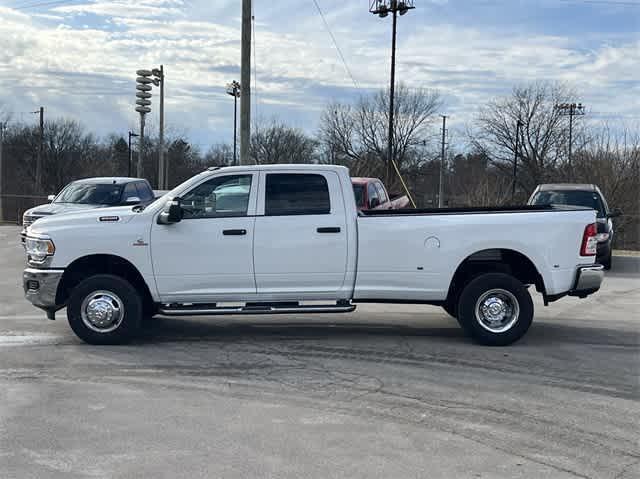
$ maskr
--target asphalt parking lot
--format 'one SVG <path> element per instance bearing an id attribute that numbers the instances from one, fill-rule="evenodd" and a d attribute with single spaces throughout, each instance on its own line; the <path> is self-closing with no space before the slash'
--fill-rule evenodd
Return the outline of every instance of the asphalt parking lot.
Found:
<path id="1" fill-rule="evenodd" d="M 247 477 L 310 478 L 617 478 L 640 477 L 640 277 L 637 258 L 618 260 L 601 293 L 585 300 L 567 298 L 545 309 L 537 298 L 537 315 L 531 330 L 521 342 L 505 349 L 473 345 L 443 311 L 434 307 L 365 305 L 347 316 L 155 319 L 134 345 L 113 347 L 86 346 L 72 334 L 63 312 L 53 323 L 21 297 L 23 254 L 15 227 L 0 227 L 0 478 L 243 478 Z"/>

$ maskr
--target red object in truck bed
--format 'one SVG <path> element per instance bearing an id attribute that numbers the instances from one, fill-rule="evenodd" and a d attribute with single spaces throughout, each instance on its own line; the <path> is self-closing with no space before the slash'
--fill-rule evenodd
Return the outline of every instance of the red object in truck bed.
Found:
<path id="1" fill-rule="evenodd" d="M 391 210 L 408 208 L 410 203 L 408 196 L 401 196 L 391 199 L 383 183 L 378 178 L 365 178 L 357 177 L 352 179 L 352 183 L 356 200 L 357 207 L 359 211 L 376 210 Z"/>

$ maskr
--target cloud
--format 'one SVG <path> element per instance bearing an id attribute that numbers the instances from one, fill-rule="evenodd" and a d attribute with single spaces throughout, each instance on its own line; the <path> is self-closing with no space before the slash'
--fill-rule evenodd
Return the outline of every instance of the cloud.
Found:
<path id="1" fill-rule="evenodd" d="M 123 0 L 99 1 L 54 7 L 32 14 L 0 7 L 0 101 L 19 111 L 45 104 L 49 115 L 75 117 L 100 134 L 125 130 L 137 121 L 133 110 L 135 69 L 164 64 L 167 74 L 167 122 L 175 129 L 193 131 L 197 143 L 214 143 L 231 137 L 232 102 L 223 89 L 228 82 L 239 78 L 240 36 L 239 1 L 217 0 L 215 15 L 211 10 L 211 2 L 172 0 L 142 0 L 133 5 Z M 490 28 L 482 24 L 465 25 L 433 19 L 427 25 L 420 16 L 403 16 L 398 46 L 398 78 L 410 86 L 440 89 L 453 124 L 468 116 L 490 97 L 508 92 L 513 85 L 542 80 L 570 81 L 594 109 L 631 113 L 638 92 L 637 77 L 640 61 L 640 43 L 636 36 L 615 36 L 615 32 L 590 32 L 589 49 L 580 38 L 570 38 L 560 32 L 534 32 Z M 361 94 L 387 85 L 389 76 L 389 23 L 368 14 L 358 2 L 321 1 L 331 28 L 361 89 L 355 89 L 312 2 L 295 10 L 297 2 L 287 0 L 256 5 L 256 27 L 257 91 L 259 116 L 277 115 L 284 121 L 314 132 L 322 110 L 329 101 L 349 101 Z M 432 8 L 446 6 L 447 2 L 431 2 Z"/>

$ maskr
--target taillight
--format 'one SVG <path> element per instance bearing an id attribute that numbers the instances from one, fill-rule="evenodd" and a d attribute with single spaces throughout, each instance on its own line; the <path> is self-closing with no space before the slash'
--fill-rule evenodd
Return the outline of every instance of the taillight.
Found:
<path id="1" fill-rule="evenodd" d="M 580 252 L 581 256 L 595 256 L 597 251 L 597 225 L 593 223 L 586 226 L 584 231 L 582 243 Z"/>

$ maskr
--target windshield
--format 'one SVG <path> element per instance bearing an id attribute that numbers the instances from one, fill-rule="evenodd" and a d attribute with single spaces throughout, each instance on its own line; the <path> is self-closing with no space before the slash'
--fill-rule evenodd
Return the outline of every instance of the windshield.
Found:
<path id="1" fill-rule="evenodd" d="M 597 211 L 597 217 L 605 217 L 604 209 L 598 193 L 590 191 L 568 190 L 559 190 L 557 191 L 541 191 L 536 194 L 532 201 L 532 205 L 561 205 L 578 206 L 591 208 Z"/>
<path id="2" fill-rule="evenodd" d="M 117 205 L 121 202 L 122 185 L 110 184 L 73 183 L 71 183 L 58 196 L 53 203 L 93 204 L 98 205 Z"/>
<path id="3" fill-rule="evenodd" d="M 357 207 L 358 206 L 360 206 L 364 204 L 364 185 L 354 184 L 353 187 Z"/>

